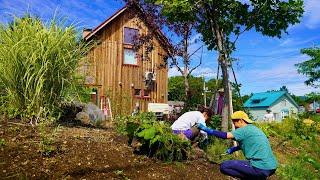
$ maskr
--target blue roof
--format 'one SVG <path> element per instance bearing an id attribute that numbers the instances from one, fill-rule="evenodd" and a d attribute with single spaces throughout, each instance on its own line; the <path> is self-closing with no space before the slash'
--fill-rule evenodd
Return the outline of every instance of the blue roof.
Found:
<path id="1" fill-rule="evenodd" d="M 269 107 L 282 97 L 282 96 L 287 95 L 290 100 L 297 106 L 293 99 L 290 96 L 286 91 L 271 91 L 273 92 L 268 92 L 256 93 L 251 96 L 244 104 L 244 107 L 248 108 L 259 107 Z"/>

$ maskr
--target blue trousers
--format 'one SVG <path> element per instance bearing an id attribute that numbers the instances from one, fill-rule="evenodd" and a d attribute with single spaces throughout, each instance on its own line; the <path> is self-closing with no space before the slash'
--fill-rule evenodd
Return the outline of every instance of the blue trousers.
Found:
<path id="1" fill-rule="evenodd" d="M 220 170 L 223 174 L 238 178 L 242 179 L 251 180 L 249 179 L 261 180 L 265 179 L 275 173 L 275 169 L 273 170 L 265 170 L 254 167 L 250 165 L 249 161 L 237 160 L 230 160 L 228 161 L 224 161 L 220 166 Z"/>

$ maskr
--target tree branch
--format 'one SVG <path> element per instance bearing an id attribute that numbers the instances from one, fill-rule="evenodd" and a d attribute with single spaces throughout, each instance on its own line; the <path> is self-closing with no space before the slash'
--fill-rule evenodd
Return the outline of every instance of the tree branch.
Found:
<path id="1" fill-rule="evenodd" d="M 190 70 L 188 74 L 189 75 L 197 68 L 202 64 L 202 57 L 203 51 L 203 47 L 202 45 L 202 50 L 199 64 Z"/>

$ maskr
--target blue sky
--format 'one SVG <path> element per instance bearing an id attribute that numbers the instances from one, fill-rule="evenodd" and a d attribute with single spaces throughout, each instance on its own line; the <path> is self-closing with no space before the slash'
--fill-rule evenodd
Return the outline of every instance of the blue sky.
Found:
<path id="1" fill-rule="evenodd" d="M 288 29 L 289 35 L 284 35 L 281 39 L 265 37 L 253 31 L 247 32 L 240 37 L 237 43 L 237 50 L 232 56 L 239 59 L 234 65 L 238 80 L 242 85 L 241 94 L 247 94 L 254 92 L 261 92 L 274 89 L 278 89 L 283 85 L 287 86 L 289 91 L 297 95 L 303 95 L 310 92 L 319 91 L 319 89 L 315 89 L 304 85 L 306 78 L 302 75 L 298 74 L 294 64 L 307 60 L 310 57 L 300 54 L 300 49 L 320 45 L 320 0 L 305 0 L 305 12 L 300 24 L 292 26 Z M 66 17 L 80 28 L 94 28 L 124 5 L 122 0 L 26 0 L 0 0 L 0 22 L 7 22 L 11 19 L 12 15 L 22 15 L 27 11 L 40 17 L 45 21 L 55 14 Z M 197 76 L 205 75 L 206 79 L 216 77 L 217 66 L 216 59 L 217 61 L 216 53 L 204 50 L 203 55 L 203 63 L 193 74 Z M 176 69 L 170 69 L 169 75 L 179 75 Z M 190 48 L 195 49 L 202 45 L 199 41 Z M 200 38 L 200 34 L 195 34 L 192 39 Z M 200 56 L 200 51 L 196 56 Z"/>

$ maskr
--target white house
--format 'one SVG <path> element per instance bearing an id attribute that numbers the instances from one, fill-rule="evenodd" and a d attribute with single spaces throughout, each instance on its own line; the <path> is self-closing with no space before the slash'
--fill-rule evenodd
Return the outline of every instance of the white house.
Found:
<path id="1" fill-rule="evenodd" d="M 254 94 L 245 102 L 244 107 L 249 110 L 249 111 L 253 117 L 253 120 L 259 121 L 263 120 L 264 115 L 266 114 L 266 110 L 271 110 L 271 114 L 272 112 L 276 121 L 280 121 L 284 118 L 293 114 L 297 114 L 298 112 L 299 107 L 298 105 L 290 95 L 285 91 L 271 91 L 273 92 L 268 92 L 256 93 Z"/>

